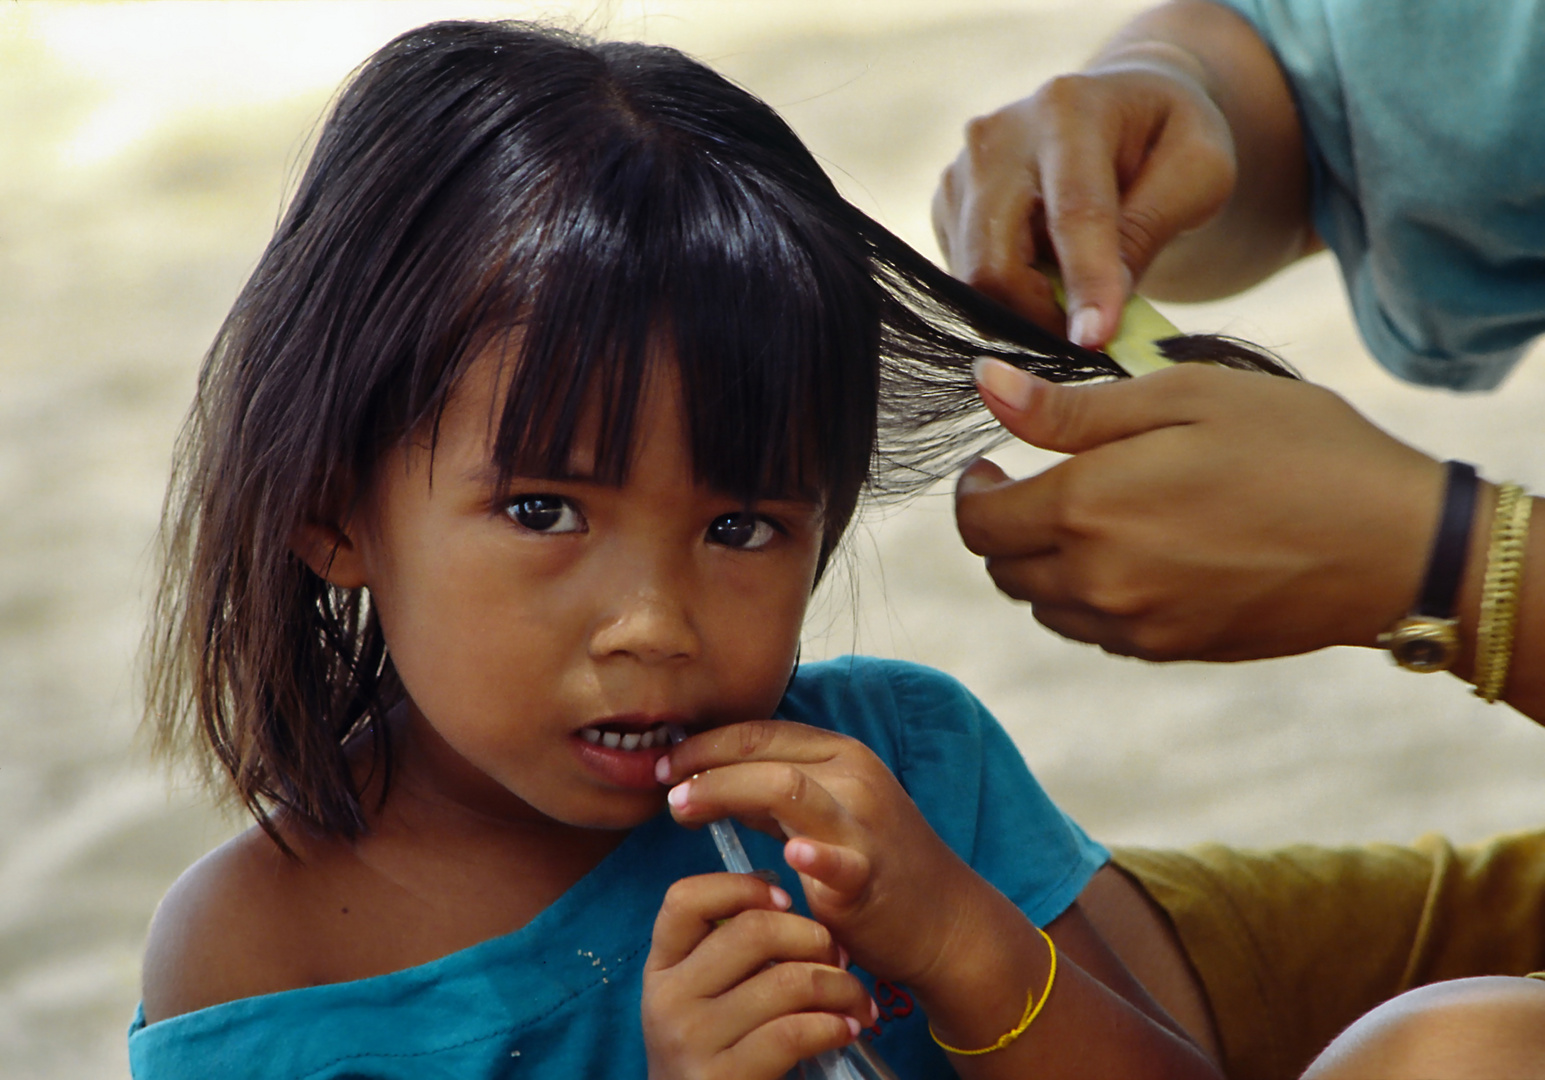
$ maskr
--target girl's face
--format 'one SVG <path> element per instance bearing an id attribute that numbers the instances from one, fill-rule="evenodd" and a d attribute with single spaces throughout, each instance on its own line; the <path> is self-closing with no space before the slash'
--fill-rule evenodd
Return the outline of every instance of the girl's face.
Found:
<path id="1" fill-rule="evenodd" d="M 822 538 L 821 507 L 809 501 L 741 502 L 695 483 L 673 365 L 660 363 L 642 401 L 629 477 L 620 488 L 589 480 L 592 441 L 581 427 L 567 480 L 517 479 L 499 487 L 490 451 L 501 391 L 497 362 L 487 356 L 475 364 L 445 412 L 434 457 L 419 443 L 384 457 L 365 508 L 334 565 L 334 581 L 352 571 L 370 590 L 393 661 L 410 697 L 404 775 L 487 813 L 516 817 L 540 816 L 580 827 L 628 828 L 648 819 L 664 805 L 653 767 L 668 745 L 663 725 L 676 722 L 690 729 L 771 716 L 789 679 Z"/>

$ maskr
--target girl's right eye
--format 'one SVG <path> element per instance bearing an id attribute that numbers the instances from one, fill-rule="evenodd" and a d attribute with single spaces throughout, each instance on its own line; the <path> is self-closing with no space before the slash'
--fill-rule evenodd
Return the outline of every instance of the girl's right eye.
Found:
<path id="1" fill-rule="evenodd" d="M 506 514 L 524 529 L 547 534 L 584 532 L 587 524 L 579 510 L 566 499 L 558 495 L 519 495 L 506 504 Z"/>

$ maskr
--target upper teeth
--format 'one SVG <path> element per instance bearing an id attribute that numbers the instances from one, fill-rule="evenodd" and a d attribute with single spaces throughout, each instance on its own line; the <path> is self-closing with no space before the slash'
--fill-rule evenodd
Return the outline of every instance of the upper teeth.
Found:
<path id="1" fill-rule="evenodd" d="M 615 731 L 603 731 L 594 727 L 583 727 L 578 734 L 589 743 L 602 745 L 609 748 L 620 748 L 625 750 L 648 749 L 658 745 L 664 745 L 670 741 L 664 724 L 662 724 L 643 732 L 620 733 Z"/>

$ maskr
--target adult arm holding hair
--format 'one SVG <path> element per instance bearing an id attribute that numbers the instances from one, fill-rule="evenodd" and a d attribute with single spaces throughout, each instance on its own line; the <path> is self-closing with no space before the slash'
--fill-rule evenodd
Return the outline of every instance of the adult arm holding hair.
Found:
<path id="1" fill-rule="evenodd" d="M 957 487 L 957 517 L 962 536 L 1006 594 L 1032 602 L 1037 619 L 1059 633 L 1120 653 L 1154 659 L 1242 660 L 1301 653 L 1332 645 L 1376 646 L 1378 635 L 1411 609 L 1425 573 L 1445 483 L 1442 464 L 1387 435 L 1326 389 L 1254 374 L 1186 364 L 1134 380 L 1088 387 L 1056 386 L 996 364 L 983 372 L 984 400 L 1009 431 L 1034 445 L 1074 455 L 1041 474 L 1013 482 L 987 460 L 966 470 Z M 1545 512 L 1535 498 L 1510 675 L 1503 701 L 1545 723 Z M 1478 502 L 1458 604 L 1463 651 L 1452 671 L 1469 679 L 1496 488 L 1485 484 Z"/>
<path id="2" fill-rule="evenodd" d="M 1532 116 L 1545 49 L 1545 22 L 1522 2 L 1467 9 L 1378 5 L 1370 0 L 1230 0 L 1254 22 L 1220 3 L 1175 0 L 1137 17 L 1084 70 L 969 126 L 966 149 L 946 174 L 934 207 L 941 244 L 955 271 L 1010 305 L 1049 323 L 1049 292 L 1030 262 L 1058 261 L 1068 287 L 1071 336 L 1086 343 L 1104 343 L 1133 279 L 1155 296 L 1197 300 L 1244 288 L 1327 241 L 1338 255 L 1368 348 L 1400 378 L 1462 390 L 1495 387 L 1545 322 L 1536 268 L 1545 264 L 1545 205 L 1536 180 L 1545 149 Z M 1043 474 L 1014 484 L 984 463 L 961 481 L 960 529 L 1008 594 L 1033 602 L 1038 618 L 1061 633 L 1154 659 L 1239 659 L 1299 653 L 1334 644 L 1370 645 L 1412 606 L 1423 577 L 1445 481 L 1439 462 L 1387 436 L 1330 392 L 1222 371 L 1176 370 L 1118 386 L 1049 389 L 993 367 L 986 381 L 989 406 L 1016 436 L 1075 456 Z M 1507 699 L 1535 719 L 1545 718 L 1542 538 L 1525 559 L 1523 605 Z M 1472 646 L 1494 489 L 1486 488 L 1477 513 L 1461 606 L 1466 643 Z M 1417 86 L 1407 76 L 1414 65 L 1431 75 Z"/>

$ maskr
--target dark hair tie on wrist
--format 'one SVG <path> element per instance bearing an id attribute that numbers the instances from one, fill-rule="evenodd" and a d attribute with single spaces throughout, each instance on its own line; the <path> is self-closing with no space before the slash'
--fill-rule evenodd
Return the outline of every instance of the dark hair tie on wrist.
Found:
<path id="1" fill-rule="evenodd" d="M 1454 605 L 1465 569 L 1478 489 L 1476 468 L 1460 461 L 1445 462 L 1447 478 L 1440 518 L 1431 549 L 1426 575 L 1414 609 L 1377 638 L 1380 645 L 1389 649 L 1393 660 L 1402 667 L 1419 672 L 1434 672 L 1449 669 L 1459 654 L 1461 645 Z"/>
<path id="2" fill-rule="evenodd" d="M 1465 568 L 1478 490 L 1478 479 L 1475 467 L 1464 462 L 1447 461 L 1447 481 L 1442 512 L 1432 548 L 1425 579 L 1415 610 L 1415 614 L 1444 619 L 1453 619 L 1458 590 Z"/>

